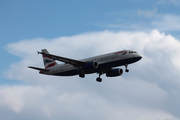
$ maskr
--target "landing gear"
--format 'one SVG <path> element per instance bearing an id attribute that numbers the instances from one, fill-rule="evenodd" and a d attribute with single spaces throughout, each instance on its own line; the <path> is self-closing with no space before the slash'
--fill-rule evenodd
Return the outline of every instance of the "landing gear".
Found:
<path id="1" fill-rule="evenodd" d="M 85 76 L 85 74 L 84 73 L 80 73 L 79 76 L 79 77 L 84 78 Z"/>
<path id="2" fill-rule="evenodd" d="M 102 82 L 102 78 L 99 77 L 95 80 L 98 82 Z"/>
<path id="3" fill-rule="evenodd" d="M 128 64 L 125 64 L 125 69 L 126 67 L 125 71 L 128 72 L 130 71 L 127 69 Z"/>
<path id="4" fill-rule="evenodd" d="M 100 75 L 99 76 L 96 80 L 98 82 L 102 82 L 102 78 L 99 77 L 103 74 L 102 72 L 98 74 Z"/>

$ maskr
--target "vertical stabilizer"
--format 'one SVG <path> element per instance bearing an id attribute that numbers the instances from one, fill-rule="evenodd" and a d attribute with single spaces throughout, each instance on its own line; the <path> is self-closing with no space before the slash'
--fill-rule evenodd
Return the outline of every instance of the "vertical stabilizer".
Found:
<path id="1" fill-rule="evenodd" d="M 54 66 L 57 65 L 57 64 L 54 59 L 51 58 L 45 55 L 42 55 L 45 68 L 46 69 Z M 45 49 L 40 50 L 44 53 L 49 54 L 49 52 Z"/>

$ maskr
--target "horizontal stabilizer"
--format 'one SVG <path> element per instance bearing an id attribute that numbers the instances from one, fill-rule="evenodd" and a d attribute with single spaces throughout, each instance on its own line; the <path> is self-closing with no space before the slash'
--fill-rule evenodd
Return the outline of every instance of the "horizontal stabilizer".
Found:
<path id="1" fill-rule="evenodd" d="M 50 70 L 46 69 L 40 68 L 29 66 L 27 67 L 29 68 L 33 68 L 31 69 L 39 70 L 44 72 L 48 72 Z"/>

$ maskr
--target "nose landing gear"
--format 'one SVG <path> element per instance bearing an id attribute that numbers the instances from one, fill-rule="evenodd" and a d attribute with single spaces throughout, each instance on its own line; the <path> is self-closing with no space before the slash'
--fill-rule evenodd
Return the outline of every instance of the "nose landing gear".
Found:
<path id="1" fill-rule="evenodd" d="M 126 67 L 125 71 L 128 72 L 129 72 L 129 69 L 127 69 L 128 65 L 129 64 L 125 64 L 125 69 Z"/>

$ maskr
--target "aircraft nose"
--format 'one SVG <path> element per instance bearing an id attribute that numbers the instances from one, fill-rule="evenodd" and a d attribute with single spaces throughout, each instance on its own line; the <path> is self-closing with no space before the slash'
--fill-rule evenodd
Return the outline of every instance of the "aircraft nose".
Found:
<path id="1" fill-rule="evenodd" d="M 138 58 L 139 60 L 143 58 L 142 57 L 141 55 L 138 55 Z"/>
<path id="2" fill-rule="evenodd" d="M 140 55 L 139 60 L 142 59 L 142 55 L 141 57 Z"/>
<path id="3" fill-rule="evenodd" d="M 137 56 L 135 56 L 137 60 L 138 61 L 143 58 L 142 57 L 142 56 L 138 54 L 135 55 Z"/>

